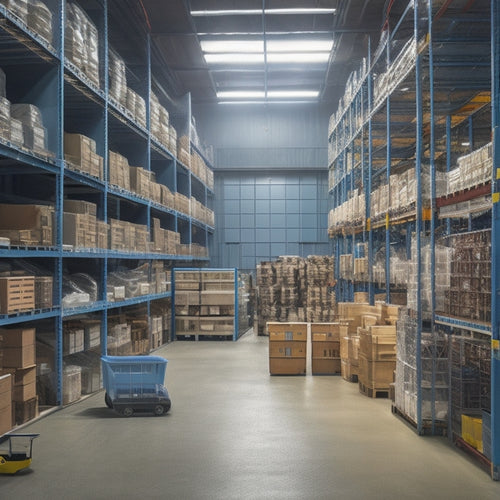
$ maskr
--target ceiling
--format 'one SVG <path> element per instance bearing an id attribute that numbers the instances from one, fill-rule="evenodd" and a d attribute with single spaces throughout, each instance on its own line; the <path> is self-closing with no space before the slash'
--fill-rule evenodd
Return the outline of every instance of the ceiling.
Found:
<path id="1" fill-rule="evenodd" d="M 384 19 L 385 3 L 393 4 L 395 0 L 168 0 L 140 0 L 143 15 L 151 33 L 154 55 L 163 72 L 167 72 L 174 92 L 180 96 L 190 91 L 193 103 L 218 103 L 217 91 L 265 90 L 316 90 L 320 93 L 314 100 L 335 105 L 342 96 L 347 78 L 352 71 L 358 69 L 362 58 L 367 55 L 369 38 L 373 48 L 377 44 Z M 266 40 L 266 48 L 274 38 L 300 40 L 305 37 L 319 39 L 329 39 L 334 43 L 324 63 L 298 63 L 294 57 L 291 62 L 278 64 L 269 62 L 270 57 L 267 53 L 264 63 L 251 64 L 239 63 L 207 65 L 200 43 L 206 40 Z M 252 9 L 258 12 L 242 15 L 190 15 L 191 11 L 210 11 L 225 9 Z M 335 9 L 335 13 L 275 14 L 272 9 L 308 8 Z"/>

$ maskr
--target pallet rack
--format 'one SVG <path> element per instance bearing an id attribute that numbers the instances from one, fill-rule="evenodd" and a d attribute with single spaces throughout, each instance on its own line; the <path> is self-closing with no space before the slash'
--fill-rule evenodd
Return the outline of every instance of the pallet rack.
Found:
<path id="1" fill-rule="evenodd" d="M 245 291 L 245 287 L 236 268 L 219 269 L 215 268 L 174 268 L 172 275 L 172 340 L 180 338 L 197 340 L 211 338 L 224 338 L 236 341 L 244 332 L 246 325 L 240 315 L 248 302 L 248 297 Z M 176 319 L 186 323 L 186 327 L 181 329 L 176 327 Z M 182 313 L 175 306 L 180 306 Z"/>
<path id="2" fill-rule="evenodd" d="M 458 157 L 473 153 L 490 142 L 493 129 L 493 165 L 498 165 L 498 53 L 500 24 L 496 2 L 484 1 L 460 5 L 447 1 L 417 1 L 390 3 L 378 48 L 369 47 L 366 59 L 347 83 L 345 96 L 330 121 L 328 136 L 331 199 L 332 208 L 329 231 L 334 240 L 338 301 L 352 301 L 355 292 L 366 292 L 371 303 L 382 297 L 389 303 L 401 293 L 407 293 L 409 317 L 415 323 L 413 375 L 416 379 L 416 403 L 413 421 L 418 433 L 440 434 L 447 423 L 438 412 L 438 392 L 442 395 L 443 383 L 437 384 L 438 364 L 445 358 L 431 357 L 430 388 L 423 364 L 429 362 L 428 352 L 436 352 L 444 333 L 449 339 L 463 335 L 493 339 L 491 383 L 491 430 L 500 424 L 500 407 L 495 394 L 499 381 L 497 292 L 499 276 L 496 255 L 497 195 L 493 194 L 493 218 L 488 194 L 497 191 L 497 168 L 490 167 L 484 180 L 464 189 L 447 192 L 444 188 Z M 492 286 L 491 323 L 447 314 L 438 300 L 449 288 L 449 270 L 440 262 L 441 255 L 451 250 L 440 239 L 490 228 L 492 232 Z M 356 257 L 361 243 L 365 245 L 369 276 L 358 280 L 339 266 L 341 255 Z M 492 477 L 499 480 L 500 436 L 492 431 Z M 395 258 L 405 264 L 399 270 L 411 270 L 405 277 L 396 274 Z M 426 357 L 422 358 L 423 338 L 426 343 Z"/>
<path id="3" fill-rule="evenodd" d="M 51 366 L 48 374 L 54 383 L 52 401 L 55 406 L 63 404 L 64 367 L 73 363 L 72 355 L 64 355 L 63 334 L 66 322 L 88 317 L 101 323 L 100 343 L 84 352 L 94 359 L 107 352 L 109 315 L 125 313 L 138 306 L 146 319 L 155 311 L 170 313 L 171 290 L 163 278 L 161 286 L 153 286 L 156 270 L 168 271 L 177 263 L 199 265 L 208 262 L 208 250 L 214 230 L 213 220 L 206 216 L 213 203 L 213 178 L 208 157 L 196 141 L 192 123 L 190 94 L 180 98 L 169 97 L 168 71 L 158 59 L 144 22 L 130 5 L 106 0 L 73 2 L 96 29 L 98 44 L 94 47 L 100 63 L 96 73 L 68 58 L 71 48 L 70 5 L 62 0 L 46 0 L 46 5 L 52 16 L 52 41 L 37 33 L 21 12 L 13 12 L 0 3 L 1 36 L 0 67 L 5 71 L 7 97 L 10 101 L 36 105 L 40 110 L 46 132 L 46 150 L 31 150 L 4 137 L 0 138 L 0 190 L 3 202 L 51 203 L 55 208 L 53 245 L 0 247 L 0 262 L 9 263 L 18 259 L 43 267 L 53 276 L 53 307 L 0 316 L 0 326 L 37 327 L 49 333 L 48 339 L 53 349 L 46 358 Z M 64 245 L 63 206 L 66 199 L 81 200 L 92 203 L 97 207 L 97 220 L 108 222 L 112 219 L 141 225 L 148 235 L 154 230 L 155 221 L 162 230 L 169 230 L 180 235 L 180 251 L 167 252 L 158 249 L 78 248 Z M 119 153 L 133 165 L 141 166 L 160 192 L 166 191 L 187 201 L 188 209 L 159 202 L 160 198 L 110 182 L 110 151 Z M 102 175 L 88 173 L 65 157 L 65 133 L 81 134 L 95 141 L 96 154 L 102 158 Z M 91 274 L 97 285 L 97 300 L 72 307 L 63 307 L 63 291 L 68 275 L 80 272 Z M 147 281 L 153 285 L 138 292 L 112 299 L 109 293 L 110 277 L 118 271 L 132 272 L 143 265 Z M 109 51 L 119 47 L 127 81 L 129 97 L 143 105 L 137 114 L 111 94 L 112 70 Z M 152 131 L 152 93 L 170 114 L 170 122 L 184 140 L 182 162 L 177 140 L 167 144 Z"/>

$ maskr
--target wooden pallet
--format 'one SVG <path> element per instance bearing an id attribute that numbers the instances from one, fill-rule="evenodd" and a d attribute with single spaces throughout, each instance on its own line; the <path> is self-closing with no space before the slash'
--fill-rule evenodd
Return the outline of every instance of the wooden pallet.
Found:
<path id="1" fill-rule="evenodd" d="M 20 312 L 33 310 L 35 307 L 35 282 L 33 276 L 27 277 L 14 277 L 0 277 L 0 314 L 10 314 Z"/>
<path id="2" fill-rule="evenodd" d="M 361 381 L 358 381 L 360 393 L 368 397 L 373 398 L 389 398 L 390 390 L 389 388 L 377 388 L 365 386 Z"/>

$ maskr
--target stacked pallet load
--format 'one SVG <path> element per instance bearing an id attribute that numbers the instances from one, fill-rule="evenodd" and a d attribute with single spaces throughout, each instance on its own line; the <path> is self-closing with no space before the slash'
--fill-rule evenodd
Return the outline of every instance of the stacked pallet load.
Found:
<path id="1" fill-rule="evenodd" d="M 12 377 L 10 373 L 8 374 L 0 375 L 0 434 L 2 435 L 6 433 L 11 430 L 13 426 L 12 417 Z"/>
<path id="2" fill-rule="evenodd" d="M 398 315 L 398 306 L 385 304 L 380 302 L 373 306 L 366 303 L 338 303 L 338 320 L 342 325 L 340 329 L 342 377 L 349 382 L 358 382 L 362 393 L 373 396 L 389 396 L 390 385 L 393 381 L 393 373 L 395 369 L 396 323 Z"/>
<path id="3" fill-rule="evenodd" d="M 271 375 L 305 375 L 307 363 L 307 333 L 308 327 L 307 323 L 298 322 L 294 323 L 286 323 L 268 322 L 267 326 L 269 338 L 269 369 Z"/>
<path id="4" fill-rule="evenodd" d="M 64 132 L 64 157 L 68 168 L 82 172 L 99 179 L 104 179 L 104 158 L 96 153 L 96 141 L 84 135 L 80 134 L 68 133 Z"/>
<path id="5" fill-rule="evenodd" d="M 330 256 L 309 256 L 306 260 L 306 279 L 305 283 L 307 303 L 306 304 L 306 320 L 312 323 L 332 322 L 335 318 L 336 308 L 335 294 L 332 289 L 334 282 L 333 274 L 334 266 L 334 258 Z"/>
<path id="6" fill-rule="evenodd" d="M 396 368 L 396 325 L 368 325 L 364 328 L 358 328 L 359 340 L 359 370 L 358 379 L 360 392 L 365 395 L 370 397 L 389 396 L 390 385 L 394 382 L 394 371 Z"/>
<path id="7" fill-rule="evenodd" d="M 311 369 L 313 375 L 337 375 L 341 373 L 340 342 L 340 329 L 341 325 L 338 323 L 311 323 L 312 361 Z"/>
<path id="8" fill-rule="evenodd" d="M 290 256 L 281 256 L 276 261 L 268 262 L 261 262 L 257 267 L 257 299 L 256 318 L 258 335 L 266 335 L 265 324 L 269 321 L 294 322 L 308 321 L 315 322 L 332 322 L 335 318 L 335 308 L 336 304 L 335 295 L 332 290 L 334 257 L 322 256 L 310 256 L 305 259 L 300 257 Z"/>

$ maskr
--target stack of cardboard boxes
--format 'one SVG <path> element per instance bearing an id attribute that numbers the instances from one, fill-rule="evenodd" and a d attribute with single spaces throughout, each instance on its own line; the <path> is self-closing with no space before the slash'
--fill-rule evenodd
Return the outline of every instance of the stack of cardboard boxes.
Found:
<path id="1" fill-rule="evenodd" d="M 1 375 L 11 374 L 12 387 L 11 398 L 11 407 L 13 411 L 12 424 L 21 424 L 35 417 L 38 411 L 38 402 L 36 388 L 35 328 L 25 328 L 23 329 L 0 329 L 0 345 L 2 349 L 2 362 Z M 6 398 L 8 379 L 4 379 L 4 401 Z M 2 404 L 6 408 L 6 400 Z M 6 423 L 8 418 L 4 415 Z"/>
<path id="2" fill-rule="evenodd" d="M 81 171 L 99 179 L 104 179 L 104 158 L 96 153 L 96 142 L 92 139 L 81 134 L 64 133 L 64 152 L 65 160 L 69 168 Z"/>
<path id="3" fill-rule="evenodd" d="M 0 237 L 9 238 L 11 245 L 34 246 L 53 246 L 53 227 L 54 207 L 49 205 L 0 204 Z"/>
<path id="4" fill-rule="evenodd" d="M 97 208 L 96 204 L 77 200 L 64 200 L 63 227 L 63 244 L 67 245 L 71 245 L 75 248 L 97 248 L 97 221 L 96 216 Z"/>
<path id="5" fill-rule="evenodd" d="M 308 324 L 299 322 L 293 323 L 285 323 L 269 322 L 267 324 L 269 339 L 269 369 L 271 375 L 305 375 L 307 366 L 307 336 Z"/>
<path id="6" fill-rule="evenodd" d="M 396 324 L 399 307 L 380 303 L 373 306 L 362 303 L 338 303 L 339 320 L 343 325 L 340 332 L 341 342 L 342 375 L 344 379 L 353 382 L 359 381 L 360 392 L 373 397 L 380 396 L 389 396 L 390 387 L 394 380 L 394 373 L 396 365 Z"/>
<path id="7" fill-rule="evenodd" d="M 312 359 L 312 375 L 333 375 L 341 373 L 340 342 L 340 328 L 342 326 L 338 323 L 311 323 Z"/>

